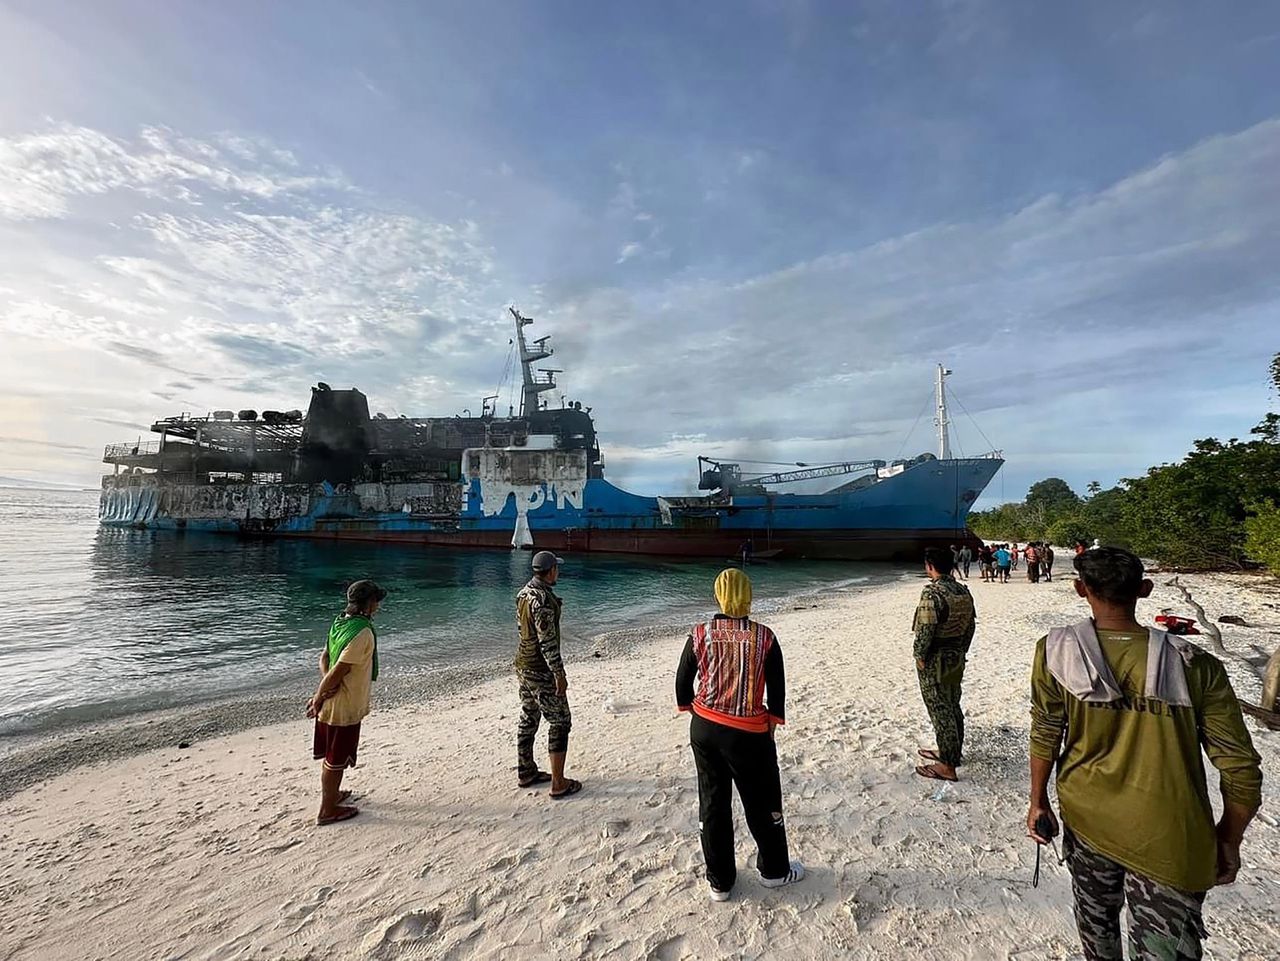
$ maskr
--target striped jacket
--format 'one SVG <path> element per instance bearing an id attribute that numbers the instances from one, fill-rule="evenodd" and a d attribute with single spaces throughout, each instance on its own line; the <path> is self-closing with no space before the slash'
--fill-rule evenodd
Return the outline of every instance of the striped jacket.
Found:
<path id="1" fill-rule="evenodd" d="M 769 628 L 748 618 L 733 618 L 720 614 L 707 623 L 696 625 L 690 633 L 680 660 L 676 680 L 677 705 L 681 711 L 691 711 L 708 720 L 741 730 L 757 733 L 768 732 L 771 723 L 785 724 L 785 680 L 782 653 L 776 637 Z"/>

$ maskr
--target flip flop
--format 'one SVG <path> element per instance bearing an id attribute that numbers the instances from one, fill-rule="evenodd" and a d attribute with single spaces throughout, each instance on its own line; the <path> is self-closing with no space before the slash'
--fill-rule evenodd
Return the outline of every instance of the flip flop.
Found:
<path id="1" fill-rule="evenodd" d="M 938 769 L 936 765 L 932 764 L 924 766 L 916 766 L 914 770 L 917 775 L 929 779 L 935 779 L 948 782 L 957 782 L 958 778 L 944 775 Z"/>
<path id="2" fill-rule="evenodd" d="M 552 775 L 547 772 L 539 770 L 534 775 L 527 779 L 518 780 L 518 786 L 523 789 L 539 784 L 549 782 L 553 780 Z"/>
<path id="3" fill-rule="evenodd" d="M 351 819 L 357 816 L 360 812 L 358 808 L 350 806 L 338 807 L 337 813 L 326 818 L 317 817 L 316 826 L 323 826 Z"/>
<path id="4" fill-rule="evenodd" d="M 934 749 L 923 748 L 918 751 L 919 756 L 924 759 L 933 762 L 943 763 L 943 760 Z M 955 766 L 961 766 L 963 760 Z"/>
<path id="5" fill-rule="evenodd" d="M 572 779 L 568 779 L 567 786 L 563 791 L 556 793 L 549 793 L 549 797 L 553 799 L 561 799 L 575 794 L 582 790 L 583 786 L 582 782 Z"/>

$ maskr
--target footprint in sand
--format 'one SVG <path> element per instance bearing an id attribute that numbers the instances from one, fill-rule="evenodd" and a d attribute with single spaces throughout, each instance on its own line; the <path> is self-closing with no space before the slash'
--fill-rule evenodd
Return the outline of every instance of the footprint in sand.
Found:
<path id="1" fill-rule="evenodd" d="M 328 886 L 318 888 L 311 897 L 300 900 L 295 899 L 287 902 L 281 906 L 281 913 L 284 919 L 302 921 L 307 919 L 324 904 L 332 894 L 334 889 Z"/>
<path id="2" fill-rule="evenodd" d="M 508 872 L 516 866 L 523 863 L 533 855 L 534 851 L 533 847 L 527 847 L 497 859 L 488 865 L 487 870 L 493 873 Z"/>
<path id="3" fill-rule="evenodd" d="M 443 910 L 438 907 L 428 910 L 412 911 L 402 915 L 388 926 L 376 946 L 367 953 L 369 957 L 380 958 L 394 958 L 404 955 L 418 955 L 428 946 L 424 942 L 433 938 L 439 932 L 443 918 Z"/>
<path id="4" fill-rule="evenodd" d="M 646 955 L 646 961 L 678 961 L 692 955 L 686 955 L 685 950 L 686 942 L 684 936 L 676 936 L 663 941 L 650 950 Z"/>

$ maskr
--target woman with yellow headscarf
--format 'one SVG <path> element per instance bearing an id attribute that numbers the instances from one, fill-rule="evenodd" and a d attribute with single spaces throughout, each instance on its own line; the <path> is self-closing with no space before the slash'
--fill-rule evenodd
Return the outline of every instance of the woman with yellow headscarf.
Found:
<path id="1" fill-rule="evenodd" d="M 751 618 L 752 585 L 743 570 L 726 569 L 715 579 L 714 592 L 720 611 L 708 622 L 696 625 L 690 633 L 677 670 L 676 693 L 679 710 L 692 712 L 690 739 L 698 775 L 702 845 L 712 901 L 727 901 L 736 880 L 731 792 L 736 784 L 750 830 L 758 848 L 757 864 L 764 887 L 776 887 L 802 880 L 805 870 L 799 862 L 790 860 L 783 817 L 780 775 L 773 733 L 775 726 L 785 723 L 785 677 L 781 650 L 773 631 Z"/>

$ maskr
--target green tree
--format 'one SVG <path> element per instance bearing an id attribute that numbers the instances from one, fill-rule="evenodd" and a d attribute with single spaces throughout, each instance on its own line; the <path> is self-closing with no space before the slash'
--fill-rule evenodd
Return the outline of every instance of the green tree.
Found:
<path id="1" fill-rule="evenodd" d="M 1049 525 L 1045 532 L 1045 538 L 1052 544 L 1067 547 L 1074 545 L 1078 541 L 1084 541 L 1087 545 L 1094 536 L 1086 518 L 1083 514 L 1071 514 L 1059 518 Z"/>
<path id="2" fill-rule="evenodd" d="M 1251 515 L 1244 520 L 1246 535 L 1244 549 L 1249 558 L 1264 565 L 1274 574 L 1280 575 L 1280 509 L 1273 500 L 1252 505 Z"/>

